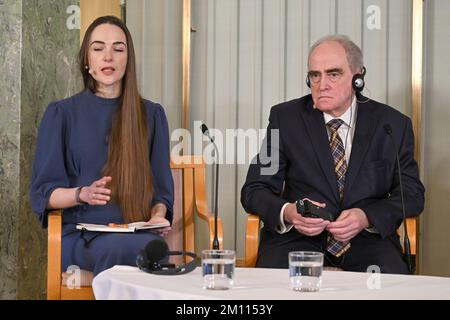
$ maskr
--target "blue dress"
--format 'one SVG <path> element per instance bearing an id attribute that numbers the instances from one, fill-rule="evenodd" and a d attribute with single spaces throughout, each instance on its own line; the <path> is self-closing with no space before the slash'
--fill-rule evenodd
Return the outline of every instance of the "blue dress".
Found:
<path id="1" fill-rule="evenodd" d="M 57 188 L 71 188 L 88 185 L 102 177 L 101 172 L 107 159 L 108 149 L 108 139 L 114 114 L 120 103 L 120 98 L 107 99 L 96 96 L 89 89 L 67 99 L 50 104 L 43 117 L 39 129 L 30 190 L 31 209 L 38 215 L 43 227 L 47 227 L 48 215 L 47 204 L 51 194 Z M 68 266 L 75 265 L 83 269 L 93 271 L 94 275 L 117 264 L 136 265 L 136 257 L 149 241 L 160 238 L 161 237 L 149 231 L 141 231 L 131 234 L 87 232 L 83 234 L 75 229 L 76 223 L 82 222 L 99 224 L 124 223 L 119 207 L 113 203 L 102 206 L 80 205 L 63 210 L 62 263 L 62 271 L 66 270 Z M 162 203 L 167 207 L 166 219 L 172 222 L 173 202 L 173 181 L 170 168 L 169 134 L 167 120 L 162 106 L 144 99 L 151 138 L 149 149 L 149 157 L 153 174 L 154 194 L 151 204 Z"/>

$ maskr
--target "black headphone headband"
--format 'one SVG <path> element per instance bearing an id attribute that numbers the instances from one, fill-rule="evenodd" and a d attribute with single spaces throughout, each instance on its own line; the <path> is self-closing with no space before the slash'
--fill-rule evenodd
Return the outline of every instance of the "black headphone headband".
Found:
<path id="1" fill-rule="evenodd" d="M 176 275 L 185 274 L 193 271 L 196 267 L 197 254 L 189 252 L 171 251 L 167 253 L 166 257 L 173 256 L 177 256 L 190 257 L 193 259 L 186 264 L 178 266 L 168 263 L 163 263 L 155 262 L 151 263 L 147 260 L 144 259 L 142 253 L 138 256 L 137 261 L 137 265 L 139 269 L 148 273 L 159 275 Z"/>

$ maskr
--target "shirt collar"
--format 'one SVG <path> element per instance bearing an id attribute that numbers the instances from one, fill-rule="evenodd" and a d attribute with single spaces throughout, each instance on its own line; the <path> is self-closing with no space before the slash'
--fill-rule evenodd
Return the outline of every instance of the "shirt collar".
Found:
<path id="1" fill-rule="evenodd" d="M 326 113 L 323 113 L 325 122 L 326 123 L 334 119 L 339 119 L 343 120 L 345 125 L 348 127 L 352 127 L 356 119 L 355 114 L 356 116 L 356 97 L 354 97 L 352 101 L 351 105 L 346 111 L 346 112 L 339 117 L 334 117 Z"/>

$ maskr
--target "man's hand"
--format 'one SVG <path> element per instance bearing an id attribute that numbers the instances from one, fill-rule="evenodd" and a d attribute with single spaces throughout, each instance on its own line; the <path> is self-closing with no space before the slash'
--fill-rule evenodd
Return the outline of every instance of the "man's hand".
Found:
<path id="1" fill-rule="evenodd" d="M 314 236 L 320 234 L 330 223 L 329 221 L 318 218 L 308 218 L 303 216 L 297 212 L 296 205 L 291 203 L 286 206 L 284 213 L 284 220 L 288 223 L 293 225 L 298 232 L 308 236 Z M 327 205 L 326 204 L 313 201 L 306 198 L 302 200 L 308 200 L 314 204 L 323 208 Z"/>
<path id="2" fill-rule="evenodd" d="M 369 227 L 369 222 L 366 215 L 362 209 L 358 208 L 351 208 L 353 209 L 344 210 L 340 215 L 336 221 L 330 223 L 326 228 L 333 236 L 336 240 L 344 242 L 348 242 L 360 232 L 364 229 Z"/>

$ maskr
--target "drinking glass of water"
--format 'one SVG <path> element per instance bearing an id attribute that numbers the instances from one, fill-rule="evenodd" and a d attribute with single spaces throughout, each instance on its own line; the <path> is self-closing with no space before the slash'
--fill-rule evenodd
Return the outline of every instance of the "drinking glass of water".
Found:
<path id="1" fill-rule="evenodd" d="M 311 292 L 319 291 L 321 284 L 321 279 L 323 267 L 323 253 L 307 251 L 294 251 L 289 253 L 289 270 L 292 289 L 296 291 Z"/>
<path id="2" fill-rule="evenodd" d="M 231 288 L 233 284 L 233 280 L 235 265 L 235 250 L 202 250 L 202 273 L 205 289 L 222 290 L 226 290 Z"/>

